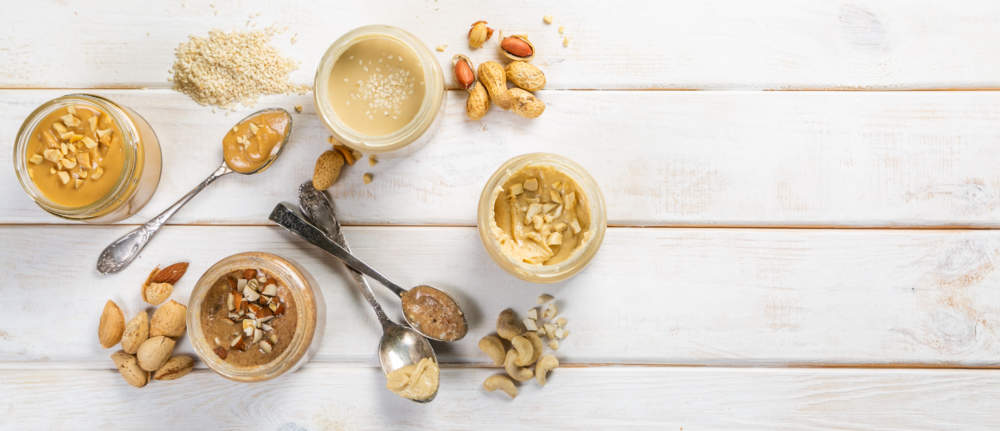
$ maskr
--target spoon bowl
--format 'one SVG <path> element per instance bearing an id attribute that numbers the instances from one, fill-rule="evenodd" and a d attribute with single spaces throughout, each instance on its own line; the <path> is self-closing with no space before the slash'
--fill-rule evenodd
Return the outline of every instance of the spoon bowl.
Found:
<path id="1" fill-rule="evenodd" d="M 406 294 L 419 288 L 427 288 L 435 290 L 453 303 L 459 310 L 459 315 L 462 321 L 462 328 L 464 328 L 464 332 L 456 338 L 450 339 L 436 337 L 424 332 L 418 322 L 412 321 L 409 314 L 406 311 L 405 303 L 401 303 L 402 311 L 402 317 L 409 327 L 425 337 L 435 341 L 444 342 L 454 342 L 463 338 L 468 332 L 468 323 L 465 314 L 460 308 L 457 301 L 444 290 L 426 284 L 423 284 L 412 287 L 411 289 L 400 292 L 396 292 L 402 301 Z"/>
<path id="2" fill-rule="evenodd" d="M 413 329 L 392 323 L 383 327 L 383 334 L 379 346 L 379 360 L 383 373 L 387 375 L 391 372 L 408 365 L 417 364 L 422 358 L 429 358 L 437 363 L 436 355 L 429 341 Z M 435 392 L 430 397 L 420 400 L 412 400 L 421 403 L 431 402 L 436 396 L 438 388 L 435 388 Z"/>
<path id="3" fill-rule="evenodd" d="M 239 121 L 237 125 L 242 124 L 257 116 L 270 113 L 279 113 L 287 122 L 287 126 L 284 131 L 282 138 L 272 149 L 268 158 L 262 165 L 251 171 L 247 172 L 241 172 L 234 169 L 228 165 L 228 161 L 224 161 L 228 168 L 234 172 L 246 175 L 250 175 L 262 172 L 272 165 L 283 150 L 287 143 L 291 133 L 292 125 L 292 116 L 288 111 L 282 108 L 275 107 L 273 108 L 267 108 L 251 113 Z"/>

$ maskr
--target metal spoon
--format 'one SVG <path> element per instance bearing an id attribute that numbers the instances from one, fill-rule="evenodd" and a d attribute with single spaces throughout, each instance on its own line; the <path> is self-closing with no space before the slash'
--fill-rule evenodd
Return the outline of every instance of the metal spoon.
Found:
<path id="1" fill-rule="evenodd" d="M 339 237 L 343 238 L 332 201 L 327 193 L 315 189 L 309 180 L 299 186 L 299 205 L 309 221 L 326 233 L 330 238 L 349 250 L 345 242 L 338 240 L 338 237 L 330 233 L 335 231 Z M 402 309 L 403 320 L 413 329 L 425 337 L 436 341 L 447 342 L 456 341 L 464 337 L 465 333 L 455 339 L 444 339 L 432 336 L 422 331 L 419 326 L 413 323 L 406 312 Z M 408 291 L 391 282 L 387 284 L 382 282 L 383 286 L 389 289 L 401 300 Z M 424 285 L 440 292 L 457 305 L 454 299 L 439 289 Z M 462 313 L 463 325 L 467 332 L 468 325 L 464 313 Z"/>
<path id="2" fill-rule="evenodd" d="M 379 345 L 379 359 L 381 367 L 386 375 L 393 371 L 408 365 L 417 364 L 422 358 L 430 358 L 437 364 L 436 356 L 430 342 L 413 329 L 398 324 L 389 319 L 376 299 L 370 285 L 360 272 L 348 264 L 348 269 L 352 274 L 362 294 L 374 311 L 382 327 L 383 333 Z M 288 203 L 279 203 L 272 212 L 269 218 L 309 242 L 345 261 L 339 253 L 350 255 L 338 222 L 334 218 L 324 224 L 326 232 L 309 222 L 304 215 Z M 423 403 L 432 401 L 436 397 L 437 389 L 428 399 L 412 401 Z"/>
<path id="3" fill-rule="evenodd" d="M 176 212 L 203 189 L 220 177 L 235 172 L 225 161 L 207 178 L 173 204 L 158 215 L 144 224 L 120 237 L 103 250 L 97 261 L 97 270 L 104 274 L 119 272 L 134 260 L 155 234 L 166 222 Z M 280 143 L 273 149 L 269 158 L 261 167 L 251 172 L 243 173 L 248 175 L 260 172 L 269 167 L 282 151 L 289 138 L 292 124 L 292 117 L 286 110 L 279 108 L 269 108 L 255 112 L 240 120 L 237 124 L 241 123 L 257 115 L 270 112 L 280 112 L 287 116 L 288 126 Z"/>

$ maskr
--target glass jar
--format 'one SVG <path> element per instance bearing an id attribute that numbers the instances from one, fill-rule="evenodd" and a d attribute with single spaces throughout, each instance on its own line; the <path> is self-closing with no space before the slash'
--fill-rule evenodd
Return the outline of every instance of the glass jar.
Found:
<path id="1" fill-rule="evenodd" d="M 318 348 L 318 343 L 313 343 L 314 339 L 322 337 L 316 330 L 322 331 L 325 313 L 325 307 L 319 290 L 312 287 L 317 283 L 303 268 L 280 256 L 263 252 L 244 252 L 224 258 L 212 266 L 200 277 L 192 291 L 187 309 L 186 322 L 191 343 L 200 359 L 212 370 L 228 379 L 244 382 L 264 381 L 294 370 L 306 362 Z M 223 360 L 214 351 L 214 340 L 208 340 L 202 325 L 202 309 L 210 289 L 223 277 L 230 273 L 246 269 L 259 269 L 272 276 L 282 285 L 289 290 L 296 307 L 296 328 L 287 347 L 270 362 L 249 366 L 238 366 Z"/>
<path id="2" fill-rule="evenodd" d="M 499 266 L 508 272 L 524 280 L 537 283 L 552 283 L 564 280 L 574 275 L 585 267 L 598 251 L 603 240 L 607 223 L 606 210 L 603 195 L 598 185 L 582 166 L 560 155 L 545 153 L 532 153 L 515 157 L 502 164 L 494 174 L 489 178 L 484 187 L 478 204 L 477 225 L 481 240 L 487 252 Z M 547 167 L 560 172 L 575 181 L 581 191 L 590 215 L 589 225 L 582 233 L 590 236 L 564 260 L 553 264 L 531 264 L 511 257 L 505 254 L 494 232 L 498 228 L 495 219 L 495 202 L 503 191 L 503 186 L 510 178 L 521 170 L 530 167 Z"/>
<path id="3" fill-rule="evenodd" d="M 14 168 L 20 184 L 35 203 L 48 212 L 66 219 L 97 223 L 107 223 L 121 220 L 138 212 L 150 199 L 158 186 L 161 172 L 161 153 L 157 137 L 145 119 L 131 109 L 99 96 L 87 94 L 71 94 L 48 101 L 33 111 L 24 121 L 17 135 L 14 147 Z M 95 109 L 108 115 L 122 135 L 123 159 L 122 173 L 108 193 L 89 204 L 81 206 L 64 206 L 52 201 L 41 192 L 28 173 L 28 148 L 31 137 L 35 134 L 40 123 L 50 114 L 62 108 L 81 105 Z"/>
<path id="4" fill-rule="evenodd" d="M 343 35 L 330 46 L 319 62 L 314 83 L 314 101 L 318 115 L 337 140 L 352 148 L 365 153 L 382 153 L 404 149 L 414 150 L 430 140 L 442 117 L 445 93 L 445 87 L 442 69 L 438 61 L 429 49 L 418 39 L 408 32 L 399 28 L 385 25 L 370 25 L 357 28 Z M 330 76 L 336 62 L 345 51 L 360 41 L 379 38 L 388 38 L 401 43 L 413 51 L 420 63 L 424 77 L 424 94 L 421 105 L 411 121 L 394 132 L 381 136 L 366 135 L 353 129 L 340 119 L 328 97 Z"/>

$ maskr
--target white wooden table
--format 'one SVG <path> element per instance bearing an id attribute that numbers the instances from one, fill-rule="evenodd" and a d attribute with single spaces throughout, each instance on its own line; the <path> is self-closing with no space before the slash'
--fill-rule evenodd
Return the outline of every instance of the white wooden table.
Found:
<path id="1" fill-rule="evenodd" d="M 1000 420 L 1000 218 L 1000 3 L 993 1 L 686 0 L 637 2 L 578 1 L 544 5 L 519 1 L 396 0 L 380 2 L 246 1 L 232 2 L 32 1 L 5 6 L 0 33 L 0 171 L 0 311 L 0 429 L 513 429 L 997 429 Z M 539 51 L 536 62 L 547 72 L 546 114 L 532 122 L 495 110 L 480 121 L 465 120 L 463 91 L 449 91 L 443 125 L 433 142 L 414 155 L 350 168 L 333 190 L 355 252 L 405 284 L 427 281 L 464 293 L 472 330 L 466 341 L 438 350 L 444 364 L 440 393 L 434 403 L 419 406 L 386 392 L 374 353 L 379 332 L 372 315 L 330 260 L 265 219 L 275 202 L 292 199 L 327 140 L 308 96 L 266 97 L 259 105 L 302 106 L 287 153 L 265 175 L 221 179 L 180 212 L 138 259 L 121 274 L 103 277 L 93 267 L 105 244 L 170 204 L 219 163 L 218 139 L 243 112 L 212 111 L 171 90 L 166 79 L 177 43 L 213 28 L 289 26 L 275 44 L 303 64 L 294 81 L 308 84 L 321 53 L 338 35 L 361 24 L 382 23 L 408 28 L 430 46 L 448 44 L 441 63 L 468 49 L 463 36 L 469 24 L 482 18 L 501 29 L 528 31 Z M 261 384 L 234 384 L 202 368 L 176 382 L 155 382 L 140 390 L 126 385 L 95 338 L 97 319 L 105 299 L 117 299 L 129 316 L 139 308 L 139 285 L 151 267 L 186 259 L 192 265 L 174 296 L 185 302 L 196 278 L 220 257 L 247 250 L 271 251 L 301 262 L 320 282 L 328 310 L 319 353 L 298 372 Z M 132 107 L 148 119 L 161 139 L 164 159 L 160 189 L 140 214 L 116 225 L 73 225 L 42 212 L 21 191 L 12 172 L 10 146 L 23 117 L 46 99 L 76 91 L 96 92 Z M 500 270 L 484 252 L 474 228 L 477 197 L 489 173 L 511 156 L 537 150 L 565 154 L 588 168 L 607 196 L 609 228 L 601 251 L 584 273 L 547 289 L 520 281 Z M 572 333 L 559 351 L 563 364 L 543 390 L 529 383 L 512 403 L 479 387 L 491 370 L 475 345 L 504 306 L 528 307 L 543 290 L 559 296 Z M 563 49 L 557 26 L 564 25 L 572 43 Z M 476 62 L 496 55 L 491 49 L 471 53 Z M 376 174 L 370 186 L 360 182 L 365 171 Z"/>

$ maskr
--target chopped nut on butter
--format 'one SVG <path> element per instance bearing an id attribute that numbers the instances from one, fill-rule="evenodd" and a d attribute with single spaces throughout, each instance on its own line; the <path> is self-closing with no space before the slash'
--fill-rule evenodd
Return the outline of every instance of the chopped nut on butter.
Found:
<path id="1" fill-rule="evenodd" d="M 523 187 L 525 190 L 534 192 L 538 190 L 538 183 L 537 179 L 533 178 L 530 178 L 524 182 Z"/>
<path id="2" fill-rule="evenodd" d="M 88 121 L 89 128 L 92 132 L 97 130 L 97 123 L 98 119 L 97 116 L 93 115 L 89 117 L 87 121 Z"/>
<path id="3" fill-rule="evenodd" d="M 67 157 L 69 158 L 64 158 L 60 160 L 60 163 L 64 169 L 72 169 L 77 166 L 77 161 L 75 157 Z"/>
<path id="4" fill-rule="evenodd" d="M 90 161 L 90 157 L 89 153 L 84 152 L 77 154 L 77 160 L 83 169 L 89 169 L 91 165 Z"/>
<path id="5" fill-rule="evenodd" d="M 82 141 L 84 145 L 87 149 L 92 149 L 96 147 L 97 147 L 98 143 L 91 138 L 86 136 L 82 138 Z"/>
<path id="6" fill-rule="evenodd" d="M 511 195 L 516 196 L 522 193 L 523 191 L 523 185 L 521 184 L 514 184 L 510 186 L 510 191 Z"/>
<path id="7" fill-rule="evenodd" d="M 68 173 L 64 171 L 58 171 L 57 174 L 59 179 L 62 183 L 63 184 L 68 184 L 70 180 L 70 177 Z"/>
<path id="8" fill-rule="evenodd" d="M 105 145 L 109 145 L 112 135 L 112 129 L 98 129 L 97 132 L 98 140 Z"/>
<path id="9" fill-rule="evenodd" d="M 54 163 L 58 163 L 61 158 L 63 153 L 57 149 L 47 149 L 43 151 L 44 159 L 50 161 Z"/>
<path id="10" fill-rule="evenodd" d="M 61 121 L 68 127 L 78 127 L 81 123 L 80 119 L 72 114 L 67 114 L 60 117 Z"/>
<path id="11" fill-rule="evenodd" d="M 91 180 L 97 180 L 99 179 L 103 176 L 104 170 L 102 167 L 97 167 L 94 171 L 90 176 Z"/>
<path id="12" fill-rule="evenodd" d="M 562 241 L 562 234 L 559 232 L 552 232 L 554 233 L 550 234 L 547 240 L 547 244 L 552 245 L 561 245 Z"/>
<path id="13" fill-rule="evenodd" d="M 81 179 L 75 179 L 74 182 L 74 187 L 75 189 L 79 189 L 83 183 L 84 181 Z"/>
<path id="14" fill-rule="evenodd" d="M 33 164 L 38 164 L 42 163 L 44 159 L 42 155 L 36 153 L 29 158 L 29 162 Z"/>
<path id="15" fill-rule="evenodd" d="M 49 130 L 44 130 L 41 134 L 43 142 L 50 148 L 54 148 L 58 146 L 58 142 L 53 134 Z"/>

